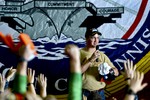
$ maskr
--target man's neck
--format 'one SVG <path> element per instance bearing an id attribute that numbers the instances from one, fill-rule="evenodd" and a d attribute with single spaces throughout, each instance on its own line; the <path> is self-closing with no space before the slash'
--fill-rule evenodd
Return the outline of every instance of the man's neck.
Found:
<path id="1" fill-rule="evenodd" d="M 96 51 L 96 47 L 90 47 L 86 46 L 85 49 L 86 51 L 91 52 L 92 52 L 92 53 Z"/>

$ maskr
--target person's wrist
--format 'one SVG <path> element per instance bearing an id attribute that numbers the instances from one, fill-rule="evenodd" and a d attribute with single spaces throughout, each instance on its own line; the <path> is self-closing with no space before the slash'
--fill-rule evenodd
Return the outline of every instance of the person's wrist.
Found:
<path id="1" fill-rule="evenodd" d="M 44 91 L 47 89 L 45 87 L 41 87 L 41 90 Z"/>
<path id="2" fill-rule="evenodd" d="M 26 85 L 29 86 L 35 84 L 31 82 L 30 82 Z"/>
<path id="3" fill-rule="evenodd" d="M 23 57 L 18 57 L 18 62 L 29 62 Z"/>
<path id="4" fill-rule="evenodd" d="M 90 58 L 87 60 L 91 63 L 95 62 Z"/>
<path id="5" fill-rule="evenodd" d="M 130 95 L 135 95 L 133 96 L 137 95 L 135 91 L 132 91 L 134 90 L 130 88 L 127 90 L 127 94 Z"/>

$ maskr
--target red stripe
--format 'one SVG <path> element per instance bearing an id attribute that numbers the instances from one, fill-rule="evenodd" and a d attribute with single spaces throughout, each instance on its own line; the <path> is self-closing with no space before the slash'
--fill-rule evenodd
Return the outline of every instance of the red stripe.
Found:
<path id="1" fill-rule="evenodd" d="M 18 93 L 19 94 L 15 94 L 16 98 L 16 100 L 24 100 L 24 96 L 23 95 Z"/>
<path id="2" fill-rule="evenodd" d="M 149 0 L 142 0 L 142 2 L 138 13 L 136 18 L 134 22 L 130 28 L 122 38 L 122 39 L 126 39 L 129 38 L 129 37 L 133 32 L 137 26 L 141 19 L 143 15 L 144 11 L 146 7 L 146 5 L 148 1 Z"/>

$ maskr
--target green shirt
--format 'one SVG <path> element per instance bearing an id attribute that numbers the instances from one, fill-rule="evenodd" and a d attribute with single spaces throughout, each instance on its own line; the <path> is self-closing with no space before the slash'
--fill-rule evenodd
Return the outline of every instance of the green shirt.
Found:
<path id="1" fill-rule="evenodd" d="M 26 90 L 27 82 L 27 76 L 23 76 L 23 75 L 16 74 L 14 81 L 13 92 L 16 93 L 25 94 L 27 89 Z"/>

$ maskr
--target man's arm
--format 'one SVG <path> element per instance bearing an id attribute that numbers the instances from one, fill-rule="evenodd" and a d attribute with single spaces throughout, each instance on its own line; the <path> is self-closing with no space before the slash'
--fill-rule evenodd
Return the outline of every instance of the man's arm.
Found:
<path id="1" fill-rule="evenodd" d="M 28 60 L 31 54 L 32 55 L 34 52 L 35 51 L 30 48 L 30 45 L 25 46 L 24 44 L 19 50 L 18 52 L 20 59 L 19 57 L 20 61 L 18 62 L 16 74 L 14 81 L 14 85 L 13 89 L 14 91 L 12 92 L 17 93 L 23 94 L 26 93 L 27 79 L 27 75 L 26 71 L 27 73 L 27 68 Z"/>
<path id="2" fill-rule="evenodd" d="M 82 98 L 82 79 L 81 70 L 80 59 L 80 55 L 79 48 L 77 46 L 73 45 L 67 45 L 65 48 L 65 53 L 69 56 L 70 60 L 70 72 L 69 87 L 69 93 L 68 100 L 81 100 Z"/>
<path id="3" fill-rule="evenodd" d="M 108 63 L 109 66 L 112 67 L 113 71 L 114 71 L 114 75 L 117 76 L 119 75 L 119 71 L 118 70 L 113 64 L 108 57 L 108 55 L 107 57 L 104 53 L 104 59 L 103 57 L 104 61 L 104 62 Z"/>
<path id="4" fill-rule="evenodd" d="M 81 70 L 83 74 L 88 68 L 89 68 L 93 61 L 92 62 L 89 58 L 88 61 L 87 59 L 85 63 L 81 65 Z"/>
<path id="5" fill-rule="evenodd" d="M 84 58 L 86 59 L 82 60 L 86 62 L 80 62 L 82 63 L 81 66 L 81 70 L 83 74 L 90 66 L 100 55 L 98 50 L 96 50 L 89 59 Z"/>
<path id="6" fill-rule="evenodd" d="M 16 93 L 20 93 L 22 94 L 26 93 L 26 91 L 27 79 L 26 74 L 27 62 L 26 61 L 20 62 L 19 62 L 17 66 L 17 71 L 15 76 L 13 89 L 14 91 L 12 92 Z"/>

